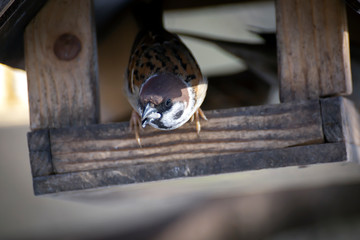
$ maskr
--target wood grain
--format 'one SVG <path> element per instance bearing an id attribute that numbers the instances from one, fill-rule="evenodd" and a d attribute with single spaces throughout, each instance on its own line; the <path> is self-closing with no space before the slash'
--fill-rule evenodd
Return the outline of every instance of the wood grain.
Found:
<path id="1" fill-rule="evenodd" d="M 49 175 L 53 173 L 53 167 L 50 149 L 50 142 L 49 133 L 48 129 L 43 129 L 37 130 L 31 132 L 27 134 L 28 140 L 28 144 L 30 160 L 31 169 L 33 177 Z"/>
<path id="2" fill-rule="evenodd" d="M 172 131 L 162 131 L 151 128 L 147 128 L 140 134 L 143 148 L 138 146 L 133 133 L 129 131 L 127 123 L 93 125 L 85 127 L 50 129 L 50 139 L 52 156 L 55 172 L 58 173 L 117 167 L 129 164 L 134 165 L 143 163 L 169 161 L 219 156 L 231 153 L 246 152 L 288 147 L 290 146 L 310 144 L 323 142 L 323 136 L 319 102 L 314 100 L 309 102 L 293 103 L 212 111 L 206 113 L 209 119 L 207 122 L 203 121 L 200 136 L 196 134 L 195 123 L 188 123 L 179 129 Z"/>
<path id="3" fill-rule="evenodd" d="M 11 6 L 12 5 L 14 5 L 15 0 L 4 0 L 0 2 L 0 19 L 2 18 L 5 13 Z"/>
<path id="4" fill-rule="evenodd" d="M 99 116 L 97 68 L 97 55 L 94 25 L 92 17 L 92 2 L 89 0 L 69 1 L 65 0 L 54 0 L 48 2 L 26 28 L 25 37 L 25 52 L 26 68 L 28 79 L 30 114 L 30 125 L 31 129 L 35 129 L 51 127 L 60 127 L 85 125 L 97 123 Z M 55 54 L 54 47 L 56 41 L 62 34 L 69 34 L 79 39 L 82 48 L 77 56 L 70 60 L 62 60 Z M 62 50 L 66 52 L 66 45 Z"/>
<path id="5" fill-rule="evenodd" d="M 352 102 L 346 98 L 340 97 L 333 98 L 321 99 L 321 107 L 323 123 L 324 128 L 323 128 L 325 140 L 328 142 L 345 142 L 347 145 L 349 157 L 348 155 L 348 159 L 352 161 L 360 162 L 360 117 L 359 113 Z"/>
<path id="6" fill-rule="evenodd" d="M 276 5 L 277 37 L 278 57 L 278 70 L 280 81 L 280 98 L 281 102 L 285 102 L 310 99 L 317 99 L 320 97 L 332 96 L 341 94 L 346 95 L 350 94 L 352 90 L 348 36 L 345 3 L 340 0 L 277 0 Z"/>
<path id="7" fill-rule="evenodd" d="M 145 182 L 184 177 L 198 176 L 268 168 L 272 168 L 301 165 L 302 166 L 311 164 L 346 161 L 346 148 L 344 143 L 338 143 L 318 144 L 252 152 L 236 153 L 191 159 L 182 159 L 174 161 L 161 161 L 154 163 L 133 164 L 120 166 L 112 168 L 90 170 L 67 173 L 63 173 L 33 178 L 34 186 L 34 191 L 36 195 L 87 189 L 93 189 L 117 185 Z"/>
<path id="8" fill-rule="evenodd" d="M 360 145 L 360 118 L 359 113 L 352 102 L 346 98 L 340 97 L 333 98 L 321 99 L 321 106 L 322 116 L 324 128 L 324 135 L 327 142 L 341 142 L 341 141 L 353 144 Z"/>
<path id="9" fill-rule="evenodd" d="M 47 0 L 39 0 L 35 1 L 31 0 L 2 0 L 0 3 L 0 62 L 4 64 L 8 65 L 12 67 L 24 69 L 24 43 L 23 39 L 24 31 L 25 27 L 41 8 Z"/>

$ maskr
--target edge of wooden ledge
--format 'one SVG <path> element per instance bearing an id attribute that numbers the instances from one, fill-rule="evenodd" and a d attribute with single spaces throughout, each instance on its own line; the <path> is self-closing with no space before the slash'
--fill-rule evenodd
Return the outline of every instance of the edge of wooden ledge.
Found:
<path id="1" fill-rule="evenodd" d="M 360 153 L 360 148 L 358 140 L 359 132 L 359 115 L 350 102 L 342 97 L 336 97 L 317 101 L 297 102 L 275 105 L 257 106 L 234 109 L 211 111 L 212 119 L 204 124 L 204 129 L 210 133 L 218 131 L 222 132 L 224 148 L 220 148 L 218 152 L 208 152 L 207 141 L 200 142 L 202 149 L 193 146 L 184 150 L 187 154 L 169 151 L 169 156 L 164 160 L 154 160 L 154 152 L 133 147 L 129 151 L 136 161 L 129 160 L 121 155 L 128 151 L 129 141 L 134 142 L 133 135 L 127 131 L 127 123 L 104 124 L 70 128 L 36 130 L 28 134 L 29 149 L 33 174 L 33 185 L 35 194 L 40 195 L 121 185 L 164 180 L 169 179 L 211 175 L 269 168 L 309 165 L 321 163 L 353 161 L 359 163 Z M 178 140 L 172 144 L 182 141 L 186 142 L 180 146 L 193 145 L 193 126 L 187 124 L 182 128 L 172 133 L 157 132 L 153 129 L 146 129 L 143 135 L 152 140 L 152 149 L 162 145 L 168 135 Z M 241 144 L 252 141 L 260 143 L 260 148 L 244 148 Z M 267 139 L 275 141 L 276 145 L 263 145 Z M 303 129 L 307 129 L 307 133 L 302 133 Z M 236 134 L 229 138 L 229 133 Z M 259 133 L 263 139 L 258 139 Z M 205 136 L 204 141 L 210 136 Z M 161 140 L 157 143 L 154 139 Z M 286 140 L 285 146 L 282 140 Z M 195 154 L 191 154 L 195 148 Z"/>
<path id="2" fill-rule="evenodd" d="M 347 161 L 347 150 L 345 142 L 333 143 L 319 144 L 261 151 L 240 153 L 203 158 L 161 162 L 159 163 L 148 163 L 136 165 L 129 165 L 118 168 L 93 170 L 43 176 L 33 178 L 34 191 L 36 195 L 49 194 L 61 192 L 89 189 L 118 185 L 139 183 L 177 178 L 201 176 L 250 170 L 294 166 L 298 165 L 300 166 L 323 163 Z"/>

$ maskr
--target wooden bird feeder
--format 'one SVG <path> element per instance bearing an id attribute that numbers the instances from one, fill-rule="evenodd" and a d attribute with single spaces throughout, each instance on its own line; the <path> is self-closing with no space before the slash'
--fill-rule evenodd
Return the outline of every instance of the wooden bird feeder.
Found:
<path id="1" fill-rule="evenodd" d="M 195 133 L 193 125 L 188 124 L 174 131 L 160 131 L 148 127 L 141 135 L 143 148 L 139 148 L 132 133 L 128 129 L 128 123 L 99 124 L 99 107 L 97 53 L 91 0 L 68 1 L 64 0 L 51 0 L 46 3 L 25 28 L 25 63 L 28 77 L 31 131 L 28 135 L 28 142 L 35 195 L 49 194 L 152 181 L 208 175 L 259 169 L 334 162 L 359 161 L 360 137 L 359 116 L 352 103 L 342 96 L 352 92 L 346 13 L 343 0 L 312 0 L 276 0 L 276 14 L 280 92 L 280 104 L 207 111 L 208 122 L 203 122 L 200 137 Z"/>

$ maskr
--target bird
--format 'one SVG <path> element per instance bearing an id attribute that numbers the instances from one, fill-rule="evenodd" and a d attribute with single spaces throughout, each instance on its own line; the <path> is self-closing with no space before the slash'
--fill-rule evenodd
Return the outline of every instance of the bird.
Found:
<path id="1" fill-rule="evenodd" d="M 140 30 L 134 41 L 130 56 L 126 73 L 125 90 L 127 98 L 133 109 L 130 120 L 130 130 L 135 132 L 135 139 L 141 148 L 141 142 L 139 134 L 139 129 L 144 128 L 148 125 L 161 130 L 172 130 L 180 127 L 190 120 L 195 120 L 197 133 L 199 134 L 201 129 L 200 118 L 208 120 L 200 107 L 205 98 L 208 84 L 207 80 L 203 75 L 196 60 L 191 52 L 177 35 L 166 30 L 163 25 L 161 1 L 156 0 L 150 1 L 138 1 L 135 7 L 135 17 L 139 25 Z"/>

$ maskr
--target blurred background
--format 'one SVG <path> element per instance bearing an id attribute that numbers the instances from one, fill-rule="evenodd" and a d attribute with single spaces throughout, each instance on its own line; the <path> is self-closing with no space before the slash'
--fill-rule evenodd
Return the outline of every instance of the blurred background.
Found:
<path id="1" fill-rule="evenodd" d="M 360 234 L 360 166 L 352 163 L 341 163 L 251 171 L 217 176 L 216 180 L 211 177 L 199 177 L 194 181 L 171 180 L 157 183 L 149 183 L 117 187 L 118 196 L 108 199 L 110 189 L 104 189 L 92 194 L 86 199 L 71 194 L 57 197 L 35 197 L 32 190 L 32 179 L 29 161 L 26 135 L 29 130 L 29 119 L 26 75 L 22 58 L 15 58 L 6 65 L 0 65 L 0 239 L 242 239 L 357 239 Z M 223 1 L 223 5 L 216 1 L 208 1 L 205 7 L 204 1 L 165 1 L 164 23 L 168 30 L 179 34 L 196 58 L 204 74 L 209 80 L 209 91 L 203 106 L 204 110 L 213 109 L 278 103 L 275 27 L 275 10 L 273 1 Z M 127 121 L 130 115 L 130 108 L 122 93 L 122 84 L 132 42 L 138 31 L 127 1 L 115 0 L 94 0 L 97 29 L 101 112 L 101 123 Z M 351 99 L 359 106 L 360 98 L 359 90 L 360 62 L 358 16 L 355 12 L 348 9 L 354 89 Z"/>

